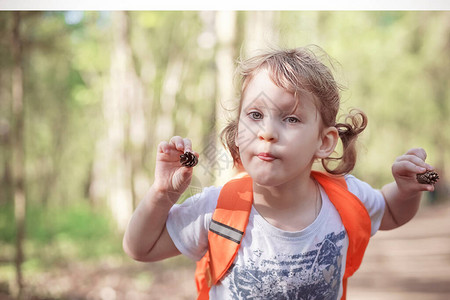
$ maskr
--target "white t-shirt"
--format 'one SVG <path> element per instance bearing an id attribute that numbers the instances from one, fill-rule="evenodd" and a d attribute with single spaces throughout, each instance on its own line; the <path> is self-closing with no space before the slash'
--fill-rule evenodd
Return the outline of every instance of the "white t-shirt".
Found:
<path id="1" fill-rule="evenodd" d="M 210 299 L 340 299 L 342 295 L 342 281 L 345 269 L 348 238 L 344 227 L 337 211 L 321 186 L 322 207 L 315 221 L 303 230 L 295 232 L 290 232 L 279 229 L 270 224 L 252 207 L 248 225 L 235 261 L 221 281 L 210 289 Z M 170 211 L 166 225 L 168 232 L 177 248 L 181 253 L 194 260 L 200 260 L 207 251 L 207 240 L 209 227 L 221 188 L 211 187 L 188 199 L 182 205 L 174 205 Z M 370 215 L 372 228 L 371 236 L 375 234 L 379 228 L 384 213 L 385 203 L 381 192 L 351 175 L 346 175 L 346 180 L 349 190 L 361 200 Z"/>

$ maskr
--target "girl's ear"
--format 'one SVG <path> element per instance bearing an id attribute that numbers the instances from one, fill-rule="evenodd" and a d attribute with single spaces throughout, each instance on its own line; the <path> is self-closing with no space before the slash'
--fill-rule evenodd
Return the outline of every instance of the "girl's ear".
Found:
<path id="1" fill-rule="evenodd" d="M 333 152 L 334 151 L 338 141 L 339 136 L 338 131 L 334 126 L 333 127 L 329 127 L 324 129 L 320 138 L 320 140 L 318 148 L 316 152 L 316 158 L 320 158 L 323 159 L 329 157 Z"/>

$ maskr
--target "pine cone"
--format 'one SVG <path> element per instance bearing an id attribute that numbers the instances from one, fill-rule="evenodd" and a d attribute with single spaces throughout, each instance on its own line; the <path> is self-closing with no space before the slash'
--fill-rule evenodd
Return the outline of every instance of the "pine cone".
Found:
<path id="1" fill-rule="evenodd" d="M 189 167 L 193 167 L 198 164 L 198 159 L 193 153 L 189 152 L 185 152 L 184 154 L 180 155 L 180 163 L 184 166 Z"/>
<path id="2" fill-rule="evenodd" d="M 427 171 L 427 172 L 419 174 L 416 175 L 417 181 L 422 184 L 433 184 L 433 185 L 438 181 L 439 177 L 439 176 L 436 172 L 432 171 Z"/>

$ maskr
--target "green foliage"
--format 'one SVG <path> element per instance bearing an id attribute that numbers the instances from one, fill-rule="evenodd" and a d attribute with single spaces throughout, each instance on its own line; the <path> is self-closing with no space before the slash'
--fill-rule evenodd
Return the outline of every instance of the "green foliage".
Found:
<path id="1" fill-rule="evenodd" d="M 42 272 L 46 272 L 54 267 L 61 267 L 75 261 L 97 261 L 112 256 L 119 257 L 123 255 L 121 244 L 121 236 L 117 235 L 116 227 L 109 214 L 103 210 L 95 212 L 85 201 L 77 204 L 73 203 L 66 207 L 46 207 L 34 205 L 28 207 L 26 224 L 25 245 L 25 258 L 23 269 L 27 277 Z M 13 261 L 15 256 L 15 236 L 13 207 L 5 204 L 0 210 L 0 257 Z M 8 265 L 0 265 L 0 282 L 8 281 L 12 282 L 14 277 L 14 268 L 12 263 Z"/>
<path id="2" fill-rule="evenodd" d="M 7 203 L 0 205 L 0 240 L 3 242 L 9 243 L 13 243 L 15 239 L 15 230 L 14 223 L 15 225 L 14 214 L 14 209 L 12 205 L 8 203 Z"/>
<path id="3" fill-rule="evenodd" d="M 30 225 L 27 229 L 30 238 L 39 243 L 47 243 L 57 239 L 65 239 L 69 237 L 76 241 L 86 241 L 98 239 L 105 235 L 108 231 L 108 223 L 105 217 L 95 213 L 86 205 L 76 205 L 72 205 L 66 208 L 48 208 L 44 209 L 33 206 L 29 208 L 28 213 L 27 220 Z"/>
<path id="4" fill-rule="evenodd" d="M 111 218 L 109 213 L 105 211 L 94 211 L 84 199 L 81 203 L 72 203 L 66 207 L 46 207 L 35 205 L 30 205 L 27 210 L 26 233 L 26 237 L 28 242 L 35 250 L 40 257 L 45 253 L 38 253 L 43 249 L 55 252 L 62 249 L 69 249 L 68 253 L 73 253 L 86 258 L 95 257 L 104 254 L 121 252 L 121 247 L 120 238 L 115 229 L 115 225 Z M 15 240 L 14 225 L 14 214 L 12 205 L 4 205 L 0 211 L 0 243 L 13 244 Z"/>

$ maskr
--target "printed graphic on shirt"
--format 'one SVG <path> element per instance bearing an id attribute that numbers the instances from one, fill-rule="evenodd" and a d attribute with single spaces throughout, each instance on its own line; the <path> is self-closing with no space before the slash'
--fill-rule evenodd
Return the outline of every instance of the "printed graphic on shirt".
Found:
<path id="1" fill-rule="evenodd" d="M 263 250 L 259 250 L 254 253 L 256 260 L 246 262 L 244 267 L 237 265 L 231 267 L 228 276 L 231 292 L 233 299 L 337 299 L 339 292 L 341 280 L 342 255 L 341 250 L 342 241 L 345 237 L 345 230 L 337 234 L 333 233 L 327 235 L 322 242 L 318 243 L 316 249 L 308 252 L 297 255 L 287 255 L 279 254 L 270 259 L 258 259 L 262 254 Z"/>

